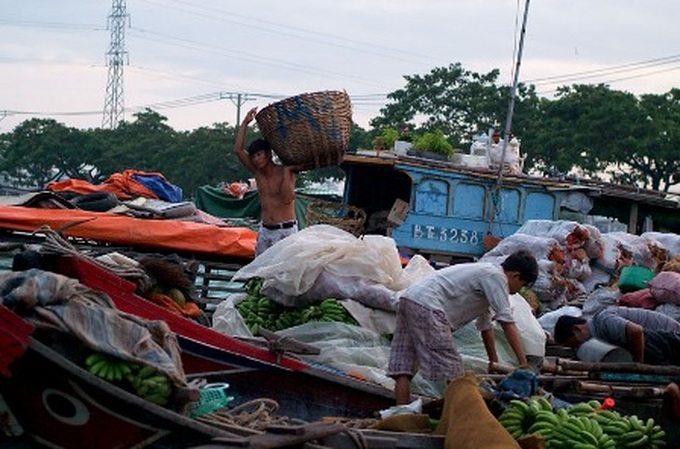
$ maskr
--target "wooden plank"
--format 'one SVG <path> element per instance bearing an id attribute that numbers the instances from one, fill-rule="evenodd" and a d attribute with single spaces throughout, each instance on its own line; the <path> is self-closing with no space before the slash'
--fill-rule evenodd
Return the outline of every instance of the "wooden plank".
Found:
<path id="1" fill-rule="evenodd" d="M 414 433 L 397 433 L 385 431 L 363 429 L 358 432 L 370 442 L 373 441 L 377 443 L 380 439 L 393 438 L 396 440 L 395 445 L 395 449 L 444 449 L 445 435 L 438 435 Z M 381 447 L 369 444 L 370 449 Z"/>
<path id="2" fill-rule="evenodd" d="M 237 281 L 232 281 L 235 274 L 243 265 L 232 263 L 224 263 L 204 262 L 202 265 L 202 271 L 197 274 L 197 288 L 200 298 L 204 300 L 210 299 L 215 301 L 224 299 L 224 297 L 231 293 L 245 292 L 244 283 Z"/>
<path id="3" fill-rule="evenodd" d="M 318 422 L 305 425 L 303 434 L 288 435 L 268 433 L 253 436 L 249 437 L 252 449 L 262 449 L 288 447 L 310 441 L 317 440 L 345 431 L 347 429 L 344 425 L 328 423 Z"/>
<path id="4" fill-rule="evenodd" d="M 653 398 L 660 398 L 663 394 L 663 388 L 653 387 L 646 387 L 626 386 L 586 382 L 578 382 L 577 387 L 582 391 L 594 393 L 600 393 L 616 397 L 618 396 L 622 396 L 630 398 L 638 398 L 642 399 Z"/>
<path id="5" fill-rule="evenodd" d="M 630 383 L 636 383 L 640 384 L 642 383 L 667 385 L 676 380 L 677 376 L 673 375 L 639 373 L 617 372 L 604 372 L 600 371 L 591 373 L 590 378 L 602 381 Z"/>
<path id="6" fill-rule="evenodd" d="M 303 435 L 305 432 L 305 425 L 270 425 L 265 428 L 265 431 L 277 434 L 294 435 Z"/>
<path id="7" fill-rule="evenodd" d="M 575 371 L 582 371 L 593 372 L 597 371 L 612 372 L 643 373 L 649 374 L 670 375 L 675 376 L 680 375 L 680 367 L 676 366 L 667 366 L 651 365 L 636 363 L 591 363 L 559 359 L 556 364 L 565 369 Z"/>
<path id="8" fill-rule="evenodd" d="M 322 351 L 318 347 L 301 342 L 291 337 L 283 337 L 275 333 L 262 328 L 257 332 L 267 340 L 270 351 L 277 353 L 289 352 L 298 354 L 317 355 Z"/>

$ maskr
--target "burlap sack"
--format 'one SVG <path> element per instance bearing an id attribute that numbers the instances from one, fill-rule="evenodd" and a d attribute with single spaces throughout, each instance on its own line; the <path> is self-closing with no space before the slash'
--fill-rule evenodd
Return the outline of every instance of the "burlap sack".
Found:
<path id="1" fill-rule="evenodd" d="M 444 406 L 441 419 L 434 434 L 445 435 L 445 449 L 520 449 L 520 446 L 493 415 L 488 408 L 481 395 L 477 378 L 473 372 L 468 372 L 466 375 L 450 383 L 446 390 Z"/>
<path id="2" fill-rule="evenodd" d="M 370 429 L 400 432 L 419 433 L 431 433 L 429 416 L 425 414 L 402 414 L 388 417 L 369 427 L 372 428 Z"/>

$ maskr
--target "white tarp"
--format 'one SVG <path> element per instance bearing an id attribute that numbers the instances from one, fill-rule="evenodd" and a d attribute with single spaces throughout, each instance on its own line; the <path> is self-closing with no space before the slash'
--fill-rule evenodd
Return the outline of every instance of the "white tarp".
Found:
<path id="1" fill-rule="evenodd" d="M 350 298 L 373 307 L 393 310 L 396 303 L 397 293 L 434 270 L 422 256 L 415 255 L 403 269 L 395 241 L 391 238 L 378 235 L 367 235 L 359 238 L 341 229 L 327 225 L 313 225 L 275 244 L 235 274 L 234 280 L 245 280 L 258 277 L 263 279 L 262 293 L 278 303 L 288 306 L 302 306 L 333 295 L 339 299 Z"/>

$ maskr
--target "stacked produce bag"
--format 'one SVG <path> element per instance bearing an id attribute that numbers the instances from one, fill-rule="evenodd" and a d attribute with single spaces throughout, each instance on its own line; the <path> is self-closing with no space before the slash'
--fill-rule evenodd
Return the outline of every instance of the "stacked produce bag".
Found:
<path id="1" fill-rule="evenodd" d="M 601 233 L 598 228 L 591 225 L 568 221 L 529 220 L 516 233 L 505 238 L 494 248 L 485 254 L 481 259 L 499 261 L 519 248 L 529 248 L 539 260 L 539 276 L 532 289 L 541 305 L 536 314 L 545 313 L 575 302 L 582 304 L 591 296 L 600 294 L 597 289 L 611 286 L 619 298 L 620 292 L 617 283 L 624 268 L 633 266 L 647 269 L 654 273 L 671 270 L 675 267 L 680 270 L 680 262 L 674 261 L 680 254 L 680 235 L 655 232 L 648 232 L 639 236 L 622 232 Z"/>

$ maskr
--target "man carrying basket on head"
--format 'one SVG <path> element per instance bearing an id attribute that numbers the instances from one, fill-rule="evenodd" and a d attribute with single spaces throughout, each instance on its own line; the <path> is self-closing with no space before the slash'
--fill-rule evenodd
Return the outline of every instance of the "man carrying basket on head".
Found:
<path id="1" fill-rule="evenodd" d="M 255 139 L 246 149 L 245 145 L 248 126 L 255 118 L 258 108 L 252 108 L 246 115 L 240 126 L 235 141 L 234 152 L 240 161 L 255 177 L 261 205 L 261 222 L 256 247 L 256 256 L 260 254 L 280 240 L 297 232 L 298 228 L 295 211 L 295 199 L 296 167 L 279 165 L 274 163 L 272 157 L 272 150 L 268 142 L 263 139 Z"/>

